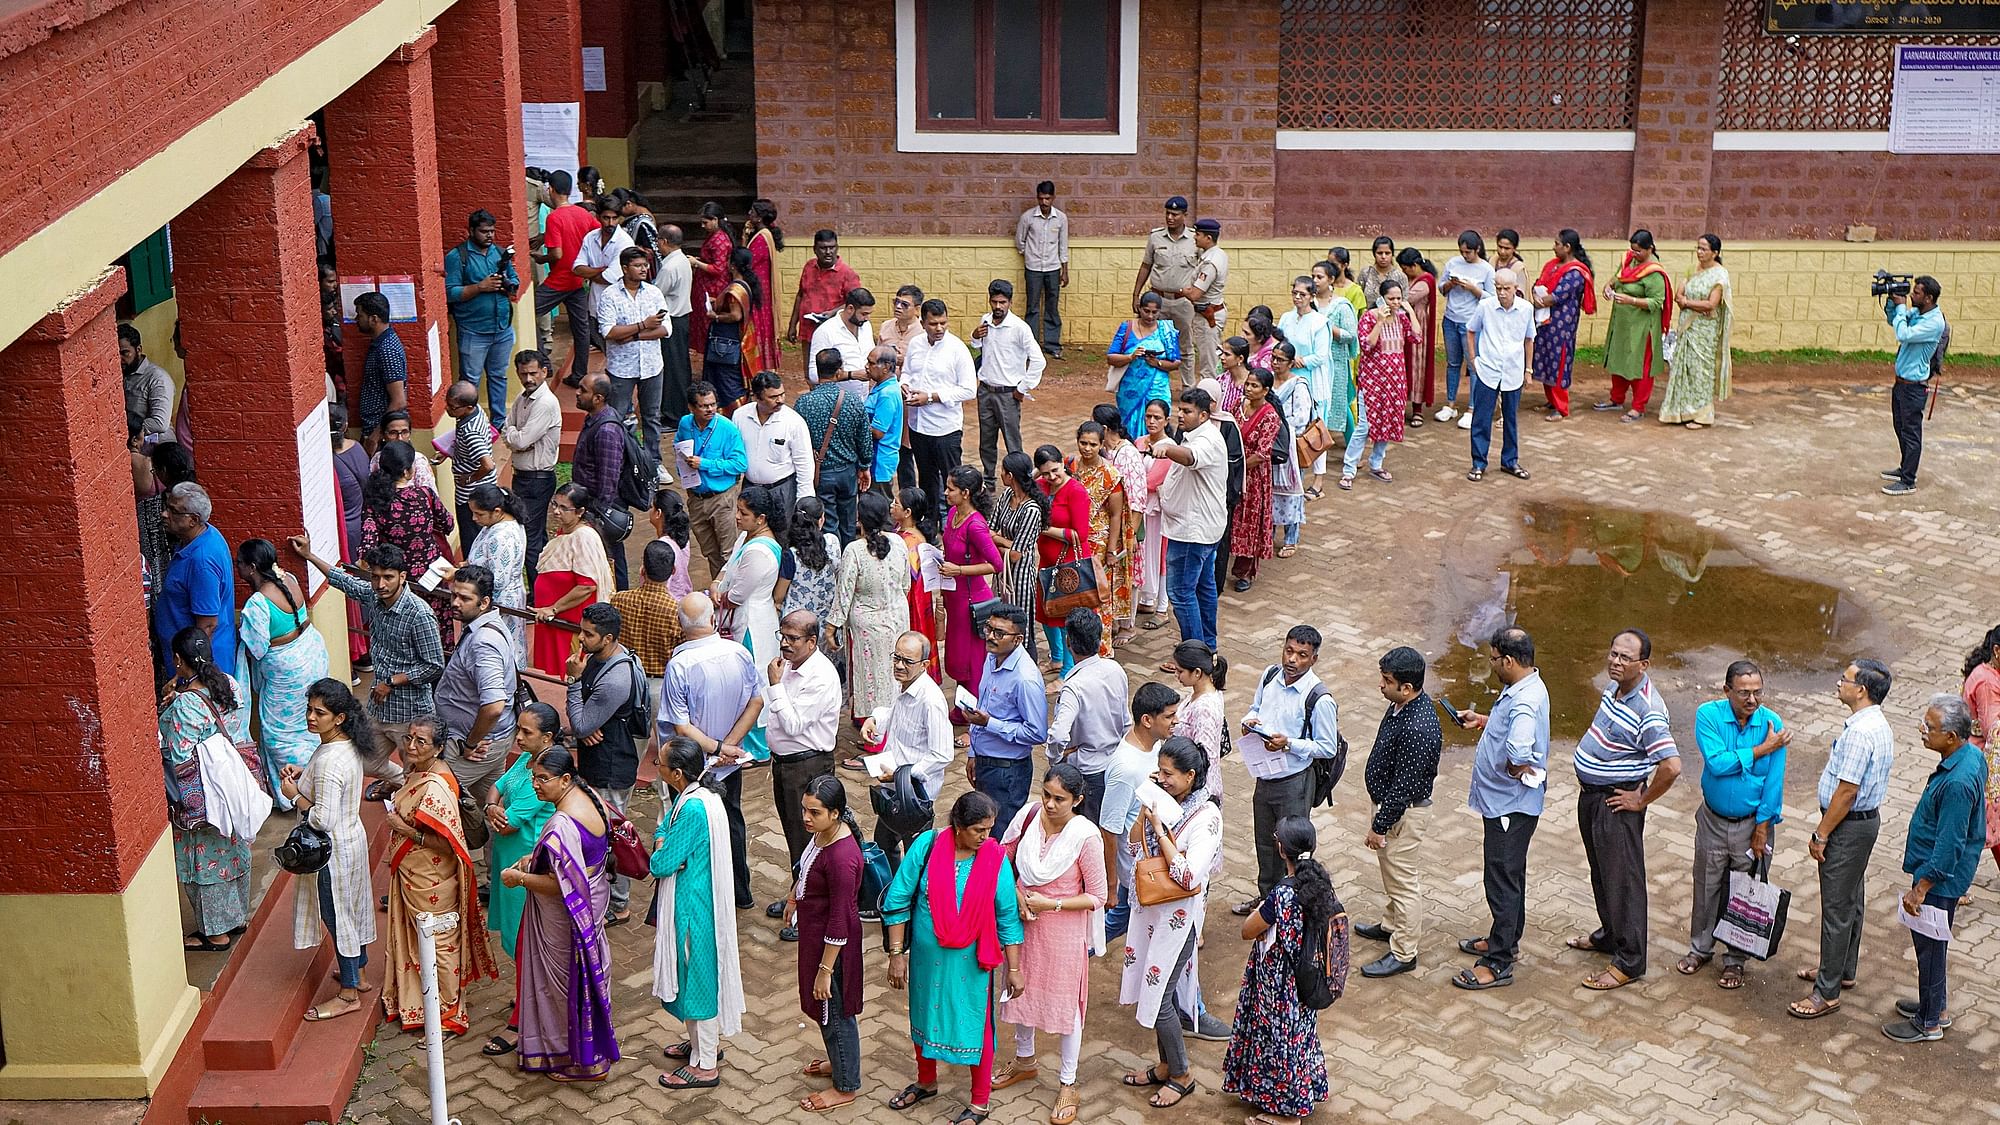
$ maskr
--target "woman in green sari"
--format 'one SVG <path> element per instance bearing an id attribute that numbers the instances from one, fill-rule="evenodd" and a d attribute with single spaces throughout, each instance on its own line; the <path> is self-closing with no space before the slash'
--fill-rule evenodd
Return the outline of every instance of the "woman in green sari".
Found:
<path id="1" fill-rule="evenodd" d="M 1695 246 L 1698 271 L 1687 279 L 1674 302 L 1683 310 L 1674 353 L 1669 361 L 1669 381 L 1659 415 L 1661 423 L 1685 425 L 1689 429 L 1701 429 L 1714 423 L 1714 404 L 1731 394 L 1730 334 L 1733 315 L 1733 295 L 1728 270 L 1722 265 L 1721 240 L 1711 233 L 1700 236 Z"/>
<path id="2" fill-rule="evenodd" d="M 521 709 L 516 725 L 515 748 L 520 751 L 511 767 L 494 782 L 492 789 L 484 798 L 484 813 L 490 833 L 490 870 L 498 872 L 516 865 L 533 851 L 555 807 L 535 793 L 532 777 L 532 763 L 555 743 L 561 727 L 554 707 L 538 701 Z M 498 933 L 507 957 L 515 959 L 521 919 L 529 892 L 524 886 L 509 886 L 497 878 L 491 880 L 486 922 L 488 930 Z M 492 1058 L 514 1053 L 517 1045 L 505 1035 L 493 1035 L 481 1051 Z M 518 1032 L 518 1017 L 510 1013 L 506 1032 Z"/>
<path id="3" fill-rule="evenodd" d="M 992 973 L 1005 961 L 1008 992 L 1018 996 L 1025 990 L 1020 958 L 1023 933 L 1012 866 L 1002 846 L 990 838 L 998 808 L 990 797 L 973 789 L 959 797 L 951 810 L 948 830 L 924 832 L 912 843 L 880 905 L 887 932 L 890 985 L 910 992 L 911 1034 L 917 1055 L 917 1079 L 887 1104 L 903 1111 L 938 1095 L 938 1061 L 974 1068 L 969 1106 L 953 1121 L 981 1125 L 987 1118 L 992 1085 L 993 1049 Z"/>

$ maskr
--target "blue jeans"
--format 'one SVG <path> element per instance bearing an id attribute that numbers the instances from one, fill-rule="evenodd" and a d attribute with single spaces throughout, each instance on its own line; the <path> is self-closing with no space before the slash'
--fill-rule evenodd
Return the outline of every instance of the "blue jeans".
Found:
<path id="1" fill-rule="evenodd" d="M 1518 466 L 1518 433 L 1517 416 L 1521 387 L 1503 393 L 1476 376 L 1471 381 L 1472 420 L 1470 446 L 1473 469 L 1482 471 L 1487 467 L 1495 403 L 1500 407 L 1503 429 L 1501 464 L 1510 469 Z"/>
<path id="2" fill-rule="evenodd" d="M 858 480 L 856 467 L 846 466 L 838 468 L 821 467 L 815 490 L 818 497 L 824 504 L 826 515 L 825 529 L 834 531 L 843 546 L 853 541 L 857 533 Z"/>
<path id="3" fill-rule="evenodd" d="M 976 754 L 973 759 L 975 777 L 974 788 L 992 798 L 999 808 L 995 824 L 1012 824 L 1014 817 L 1027 802 L 1033 776 L 1033 760 L 1028 757 L 1010 759 Z"/>
<path id="4" fill-rule="evenodd" d="M 1105 929 L 1107 941 L 1124 935 L 1128 928 L 1130 913 L 1130 904 L 1128 890 L 1120 883 L 1115 905 L 1107 908 L 1105 919 Z M 1117 872 L 1107 872 L 1107 877 L 1117 882 Z"/>
<path id="5" fill-rule="evenodd" d="M 511 327 L 499 333 L 484 333 L 467 331 L 461 328 L 457 332 L 460 378 L 478 385 L 482 372 L 486 377 L 489 420 L 496 427 L 504 426 L 507 410 L 506 397 L 515 337 Z"/>
<path id="6" fill-rule="evenodd" d="M 329 940 L 337 942 L 337 922 L 330 877 L 324 869 L 316 877 L 321 918 L 328 932 Z M 366 948 L 358 956 L 351 958 L 338 953 L 336 943 L 336 958 L 339 982 L 342 989 L 358 989 L 361 982 L 361 970 L 367 962 Z"/>
<path id="7" fill-rule="evenodd" d="M 1363 450 L 1370 448 L 1368 420 L 1365 409 L 1359 412 L 1343 456 L 1343 476 L 1350 477 L 1355 475 L 1361 461 Z M 1370 451 L 1370 468 L 1380 469 L 1385 459 L 1388 442 L 1374 442 Z"/>
<path id="8" fill-rule="evenodd" d="M 1446 356 L 1446 405 L 1454 404 L 1465 363 L 1465 348 L 1466 324 L 1446 318 L 1442 322 L 1442 333 Z M 1476 394 L 1477 385 L 1475 380 L 1474 393 Z"/>
<path id="9" fill-rule="evenodd" d="M 1180 630 L 1181 640 L 1201 640 L 1213 650 L 1216 640 L 1217 580 L 1215 570 L 1216 545 L 1189 543 L 1168 539 L 1166 560 L 1168 596 Z"/>
<path id="10" fill-rule="evenodd" d="M 1946 964 L 1948 944 L 1913 932 L 1912 936 L 1918 968 L 1919 1014 L 1913 1022 L 1921 1028 L 1933 1028 L 1939 1025 L 1947 1008 L 1947 987 Z M 1949 921 L 1953 920 L 1958 899 L 1932 893 L 1925 895 L 1924 904 L 1942 909 Z"/>
<path id="11" fill-rule="evenodd" d="M 1303 524 L 1286 524 L 1280 525 L 1280 529 L 1283 533 L 1283 544 L 1288 546 L 1298 544 Z"/>
<path id="12" fill-rule="evenodd" d="M 1048 642 L 1051 661 L 1059 665 L 1060 674 L 1066 676 L 1074 666 L 1074 659 L 1067 646 L 1065 628 L 1061 626 L 1045 625 L 1043 630 Z"/>

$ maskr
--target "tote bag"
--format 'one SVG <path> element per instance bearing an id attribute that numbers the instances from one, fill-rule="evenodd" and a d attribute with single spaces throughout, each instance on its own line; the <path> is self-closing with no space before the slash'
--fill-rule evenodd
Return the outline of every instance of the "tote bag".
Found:
<path id="1" fill-rule="evenodd" d="M 1717 939 L 1757 960 L 1768 960 L 1776 952 L 1786 925 L 1790 899 L 1790 892 L 1775 887 L 1768 880 L 1770 859 L 1768 855 L 1761 858 L 1752 871 L 1731 871 L 1728 898 L 1714 932 Z"/>

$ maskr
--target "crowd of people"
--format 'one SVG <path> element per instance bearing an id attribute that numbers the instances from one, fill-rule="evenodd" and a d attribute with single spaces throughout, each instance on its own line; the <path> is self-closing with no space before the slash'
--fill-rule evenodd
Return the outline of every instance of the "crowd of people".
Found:
<path id="1" fill-rule="evenodd" d="M 1314 1017 L 1345 988 L 1351 935 L 1387 946 L 1359 969 L 1368 978 L 1410 972 L 1422 954 L 1427 832 L 1446 720 L 1480 731 L 1468 804 L 1483 819 L 1488 932 L 1457 943 L 1473 961 L 1451 983 L 1474 991 L 1511 985 L 1525 918 L 1526 853 L 1549 791 L 1549 698 L 1527 633 L 1506 627 L 1487 646 L 1503 692 L 1487 714 L 1444 709 L 1415 648 L 1380 656 L 1383 713 L 1363 772 L 1386 906 L 1380 922 L 1350 927 L 1311 819 L 1346 764 L 1342 711 L 1317 673 L 1322 634 L 1298 623 L 1252 685 L 1239 722 L 1224 718 L 1230 663 L 1218 652 L 1220 587 L 1251 590 L 1265 561 L 1295 554 L 1328 468 L 1391 483 L 1385 453 L 1411 427 L 1454 420 L 1468 378 L 1473 481 L 1485 473 L 1494 413 L 1505 426 L 1500 469 L 1521 478 L 1515 414 L 1526 377 L 1544 385 L 1550 419 L 1567 418 L 1579 315 L 1611 303 L 1609 408 L 1643 418 L 1660 361 L 1671 369 L 1661 420 L 1700 428 L 1728 389 L 1729 282 L 1714 235 L 1696 243 L 1701 269 L 1676 295 L 1643 230 L 1601 287 L 1573 230 L 1531 277 L 1513 232 L 1463 234 L 1444 270 L 1384 237 L 1357 277 L 1341 247 L 1297 276 L 1283 317 L 1258 304 L 1227 337 L 1221 228 L 1174 198 L 1147 242 L 1128 320 L 1108 345 L 1105 395 L 1063 445 L 1023 446 L 1019 415 L 1059 347 L 1068 227 L 1046 182 L 1019 227 L 1031 317 L 1014 314 L 1012 281 L 994 279 L 975 327 L 961 339 L 945 301 L 903 284 L 878 331 L 872 295 L 819 230 L 781 341 L 774 312 L 777 212 L 759 200 L 738 235 L 710 204 L 698 258 L 628 190 L 570 204 L 571 177 L 547 175 L 537 311 L 563 307 L 572 339 L 567 384 L 583 426 L 558 487 L 563 408 L 547 351 L 518 349 L 497 307 L 521 282 L 480 211 L 447 262 L 462 362 L 434 457 L 414 449 L 401 350 L 379 293 L 353 302 L 369 351 L 356 411 L 329 412 L 343 518 L 337 557 L 300 535 L 285 545 L 349 600 L 359 695 L 334 678 L 300 580 L 264 538 L 229 545 L 149 374 L 133 416 L 134 466 L 162 693 L 160 727 L 180 875 L 197 918 L 189 951 L 228 950 L 249 917 L 249 837 L 203 818 L 208 739 L 245 746 L 270 805 L 327 833 L 332 859 L 298 882 L 297 943 L 335 942 L 338 986 L 305 1019 L 361 1011 L 370 945 L 389 961 L 379 998 L 385 1018 L 421 1028 L 416 916 L 449 905 L 462 921 L 436 943 L 443 1029 L 472 1030 L 464 989 L 498 973 L 491 934 L 516 967 L 517 1001 L 484 1052 L 562 1082 L 602 1080 L 620 1058 L 609 929 L 654 924 L 653 994 L 686 1035 L 665 1048 L 664 1089 L 714 1088 L 745 1010 L 737 918 L 760 905 L 798 951 L 799 1005 L 824 1040 L 808 1111 L 852 1102 L 864 1081 L 857 1021 L 870 963 L 908 994 L 915 1075 L 887 1104 L 904 1111 L 940 1093 L 939 1062 L 972 1070 L 966 1121 L 984 1121 L 994 1092 L 1039 1076 L 1038 1032 L 1058 1041 L 1056 1125 L 1075 1121 L 1092 957 L 1122 951 L 1118 1002 L 1157 1038 L 1157 1062 L 1122 1078 L 1154 1107 L 1172 1106 L 1196 1089 L 1186 1038 L 1226 1041 L 1222 1081 L 1269 1125 L 1306 1116 L 1329 1089 Z M 1615 989 L 1648 972 L 1644 813 L 1682 774 L 1644 631 L 1611 638 L 1604 698 L 1574 755 L 1580 832 L 1601 925 L 1568 945 L 1609 958 L 1582 986 Z M 1782 803 L 1789 729 L 1762 701 L 1762 672 L 1738 660 L 1696 717 L 1700 788 L 1687 975 L 1721 954 L 1720 987 L 1742 988 L 1744 953 L 1715 937 L 1733 873 L 1767 864 Z M 1941 758 L 1907 831 L 1905 910 L 1952 912 L 1994 838 L 2000 627 L 1966 663 L 1962 693 L 1930 698 L 1919 739 Z M 1862 875 L 1877 838 L 1894 738 L 1881 711 L 1890 672 L 1861 658 L 1835 689 L 1849 716 L 1818 786 L 1821 952 L 1794 1017 L 1825 1016 L 1852 980 L 1862 925 Z M 1903 1042 L 1938 1038 L 1948 1024 L 1944 941 L 1916 933 L 1920 993 L 1884 1031 Z M 1203 939 L 1211 882 L 1247 832 L 1257 893 L 1231 905 L 1247 954 Z M 389 800 L 391 894 L 373 901 L 361 807 Z M 752 886 L 750 826 L 780 824 L 791 870 L 782 886 Z M 1233 1020 L 1203 1001 L 1202 959 L 1244 966 Z M 1125 645 L 1172 620 L 1180 642 L 1155 670 L 1121 660 Z M 656 766 L 661 811 L 651 835 L 628 821 L 646 757 Z M 1225 803 L 1222 761 L 1239 753 L 1251 784 Z M 627 575 L 635 507 L 653 528 Z M 965 461 L 966 404 L 979 424 L 979 464 Z M 962 770 L 971 788 L 943 808 L 947 774 Z M 531 700 L 535 680 L 561 686 L 562 706 Z M 1442 336 L 1446 397 L 1437 401 L 1432 357 Z M 507 355 L 523 392 L 503 410 Z M 744 797 L 766 772 L 771 804 Z"/>

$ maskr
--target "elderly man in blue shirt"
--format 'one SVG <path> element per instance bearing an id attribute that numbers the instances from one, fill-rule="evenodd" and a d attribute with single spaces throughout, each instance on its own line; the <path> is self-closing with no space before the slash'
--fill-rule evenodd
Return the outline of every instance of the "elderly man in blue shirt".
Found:
<path id="1" fill-rule="evenodd" d="M 899 382 L 900 359 L 894 347 L 879 346 L 870 353 L 865 370 L 867 379 L 873 386 L 868 399 L 870 434 L 873 440 L 872 479 L 875 485 L 889 487 L 896 480 L 904 421 L 904 405 Z"/>
<path id="2" fill-rule="evenodd" d="M 1452 985 L 1471 991 L 1512 985 L 1512 969 L 1525 923 L 1526 854 L 1544 807 L 1549 746 L 1550 696 L 1535 664 L 1535 645 L 1526 630 L 1509 626 L 1498 631 L 1489 643 L 1489 659 L 1504 689 L 1486 716 L 1467 709 L 1455 715 L 1460 726 L 1481 731 L 1472 770 L 1468 805 L 1484 819 L 1484 886 L 1493 924 L 1487 936 L 1460 940 L 1460 951 L 1478 957 L 1476 964 L 1454 975 Z"/>
<path id="3" fill-rule="evenodd" d="M 1695 715 L 1696 742 L 1703 761 L 1701 777 L 1702 803 L 1696 809 L 1690 951 L 1676 965 L 1682 975 L 1698 973 L 1715 955 L 1715 932 L 1733 871 L 1748 871 L 1769 852 L 1773 827 L 1781 820 L 1787 749 L 1792 734 L 1777 714 L 1762 704 L 1763 684 L 1760 667 L 1750 660 L 1738 660 L 1726 668 L 1724 698 L 1701 704 Z M 1745 954 L 1724 944 L 1719 987 L 1732 991 L 1744 984 Z"/>
<path id="4" fill-rule="evenodd" d="M 1947 926 L 1955 919 L 1955 907 L 1970 887 L 1985 847 L 1987 763 L 1979 748 L 1970 742 L 1974 723 L 1969 709 L 1958 695 L 1940 692 L 1930 698 L 1919 730 L 1924 746 L 1939 756 L 1939 764 L 1930 776 L 1911 816 L 1902 868 L 1914 880 L 1901 899 L 1901 911 L 1915 918 L 1925 906 L 1942 910 Z M 1938 1040 L 1948 1026 L 1946 960 L 1949 943 L 1911 930 L 1918 967 L 1918 999 L 1897 1001 L 1897 1012 L 1905 1019 L 1883 1026 L 1883 1034 L 1895 1041 L 1909 1043 Z"/>
<path id="5" fill-rule="evenodd" d="M 1899 467 L 1879 474 L 1888 483 L 1881 489 L 1884 494 L 1898 496 L 1914 492 L 1922 445 L 1923 415 L 1931 380 L 1936 373 L 1935 357 L 1947 331 L 1944 315 L 1938 305 L 1942 287 L 1936 279 L 1927 275 L 1914 278 L 1907 293 L 1890 295 L 1885 305 L 1885 315 L 1898 343 L 1892 399 L 1892 420 L 1901 454 Z"/>
<path id="6" fill-rule="evenodd" d="M 984 641 L 987 651 L 975 709 L 964 711 L 971 741 L 966 775 L 975 788 L 993 798 L 998 806 L 995 828 L 1003 834 L 1028 799 L 1033 773 L 1032 750 L 1047 739 L 1048 699 L 1039 668 L 1023 646 L 1030 625 L 1027 610 L 1005 603 L 992 610 L 984 626 Z"/>
<path id="7" fill-rule="evenodd" d="M 1252 800 L 1253 836 L 1258 864 L 1257 895 L 1231 908 L 1234 916 L 1248 916 L 1287 872 L 1275 838 L 1276 825 L 1286 816 L 1309 816 L 1313 797 L 1312 760 L 1333 757 L 1338 753 L 1337 705 L 1313 669 L 1323 640 L 1312 626 L 1296 625 L 1285 636 L 1280 663 L 1266 669 L 1242 724 L 1244 732 L 1261 736 L 1267 749 L 1280 758 L 1275 769 L 1256 777 Z"/>

